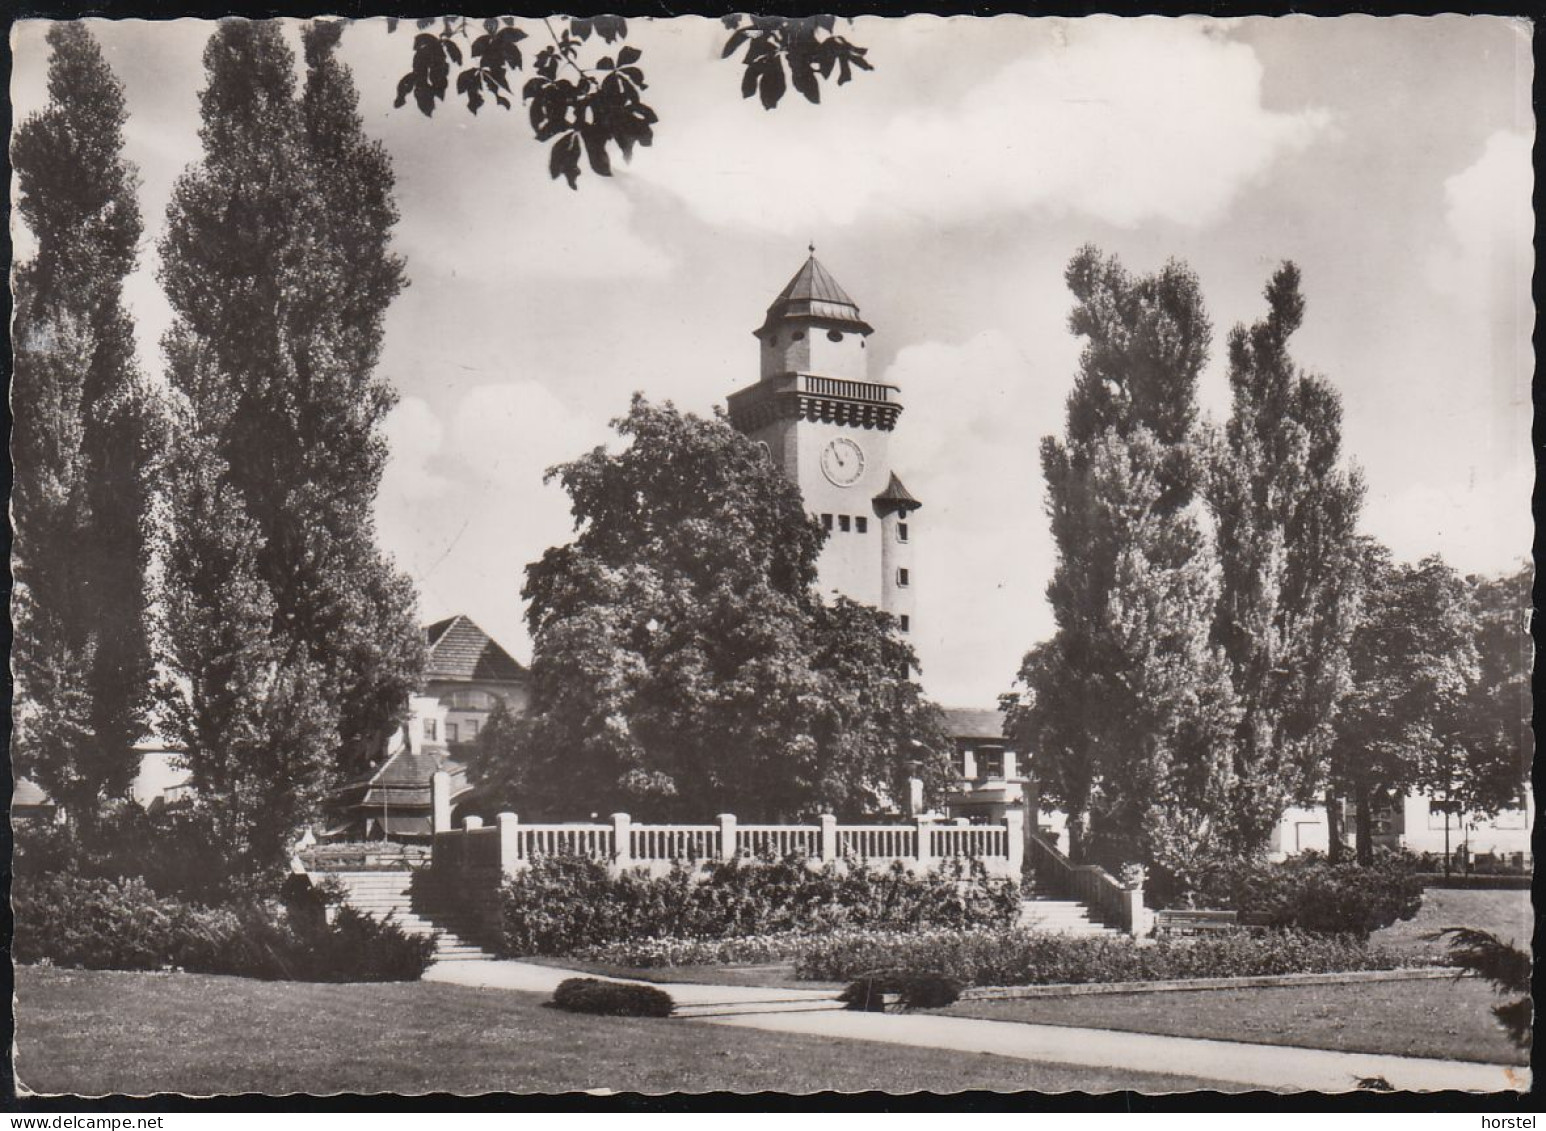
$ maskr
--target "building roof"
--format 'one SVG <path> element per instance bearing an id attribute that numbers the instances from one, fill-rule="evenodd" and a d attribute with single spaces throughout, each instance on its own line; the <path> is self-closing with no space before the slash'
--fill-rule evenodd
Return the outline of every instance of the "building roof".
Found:
<path id="1" fill-rule="evenodd" d="M 963 708 L 944 708 L 944 729 L 950 737 L 1004 740 L 1005 712 L 997 709 Z"/>
<path id="2" fill-rule="evenodd" d="M 336 797 L 351 806 L 375 811 L 383 806 L 400 806 L 412 808 L 429 808 L 432 804 L 431 782 L 434 773 L 442 769 L 450 775 L 451 797 L 453 801 L 470 791 L 464 766 L 445 755 L 424 751 L 417 752 L 404 748 L 395 753 L 369 774 L 341 788 Z"/>
<path id="3" fill-rule="evenodd" d="M 858 306 L 812 253 L 807 261 L 769 306 L 763 326 L 755 332 L 760 336 L 779 322 L 791 318 L 807 318 L 852 326 L 864 335 L 873 332 L 873 328 L 861 318 Z"/>
<path id="4" fill-rule="evenodd" d="M 425 678 L 431 681 L 454 681 L 525 682 L 527 670 L 466 615 L 460 614 L 428 626 L 425 630 L 429 649 Z"/>
<path id="5" fill-rule="evenodd" d="M 894 471 L 890 475 L 889 481 L 885 489 L 873 498 L 883 514 L 892 510 L 907 511 L 916 510 L 923 505 L 905 487 Z"/>

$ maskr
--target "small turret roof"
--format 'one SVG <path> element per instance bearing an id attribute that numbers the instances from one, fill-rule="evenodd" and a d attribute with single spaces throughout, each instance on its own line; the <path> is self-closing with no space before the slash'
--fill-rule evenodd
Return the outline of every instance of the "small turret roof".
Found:
<path id="1" fill-rule="evenodd" d="M 906 512 L 920 508 L 922 504 L 905 487 L 895 472 L 891 472 L 887 487 L 873 498 L 882 513 L 894 510 Z"/>
<path id="2" fill-rule="evenodd" d="M 758 337 L 767 332 L 778 322 L 792 318 L 808 318 L 852 326 L 863 334 L 873 333 L 873 328 L 861 318 L 858 306 L 817 259 L 813 250 L 806 262 L 769 306 L 763 326 L 756 331 Z"/>

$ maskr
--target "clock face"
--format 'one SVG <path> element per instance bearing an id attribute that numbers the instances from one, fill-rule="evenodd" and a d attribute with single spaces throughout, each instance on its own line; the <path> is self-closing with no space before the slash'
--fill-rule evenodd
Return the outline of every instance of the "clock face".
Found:
<path id="1" fill-rule="evenodd" d="M 836 486 L 848 487 L 857 483 L 864 473 L 865 459 L 863 451 L 855 441 L 844 436 L 831 440 L 821 452 L 820 463 L 824 475 Z"/>

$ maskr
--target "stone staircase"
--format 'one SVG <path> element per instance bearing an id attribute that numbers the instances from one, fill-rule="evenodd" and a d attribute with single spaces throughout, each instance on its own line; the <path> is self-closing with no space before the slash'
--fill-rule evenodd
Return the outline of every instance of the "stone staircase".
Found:
<path id="1" fill-rule="evenodd" d="M 489 960 L 495 957 L 470 940 L 475 933 L 466 917 L 456 911 L 439 907 L 430 912 L 414 896 L 412 889 L 413 872 L 408 870 L 377 870 L 349 872 L 330 872 L 315 878 L 333 878 L 345 889 L 347 904 L 377 919 L 385 919 L 389 913 L 405 933 L 412 935 L 436 935 L 434 957 L 437 962 Z"/>
<path id="2" fill-rule="evenodd" d="M 1087 905 L 1075 900 L 1060 898 L 1038 891 L 1028 879 L 1022 889 L 1021 913 L 1017 925 L 1023 929 L 1030 929 L 1066 935 L 1120 937 L 1122 932 L 1095 919 Z"/>

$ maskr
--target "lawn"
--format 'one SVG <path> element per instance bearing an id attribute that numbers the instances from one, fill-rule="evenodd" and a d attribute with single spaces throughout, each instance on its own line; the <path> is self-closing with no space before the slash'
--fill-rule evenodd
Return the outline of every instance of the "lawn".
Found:
<path id="1" fill-rule="evenodd" d="M 1528 1065 L 1528 1053 L 1515 1048 L 1496 1025 L 1489 1009 L 1499 1001 L 1488 984 L 1477 979 L 1439 979 L 1322 986 L 1282 986 L 1253 989 L 1104 994 L 1004 1001 L 962 1002 L 942 1013 L 1017 1022 L 1094 1028 L 1340 1050 Z"/>
<path id="2" fill-rule="evenodd" d="M 540 996 L 429 983 L 327 985 L 265 982 L 205 975 L 78 971 L 22 967 L 16 968 L 15 1069 L 19 1084 L 36 1092 L 84 1095 L 157 1093 L 419 1093 L 554 1092 L 600 1089 L 643 1093 L 728 1091 L 805 1093 L 817 1091 L 1137 1091 L 1162 1092 L 1228 1087 L 1202 1078 L 1031 1064 L 1005 1058 L 735 1029 L 685 1020 L 606 1019 L 566 1014 L 546 1007 Z"/>
<path id="3" fill-rule="evenodd" d="M 1375 933 L 1370 940 L 1373 944 L 1408 953 L 1442 956 L 1446 949 L 1443 943 L 1422 937 L 1448 926 L 1466 926 L 1490 931 L 1529 950 L 1534 921 L 1529 890 L 1464 890 L 1431 888 L 1425 892 L 1421 909 L 1412 920 L 1402 921 Z"/>

